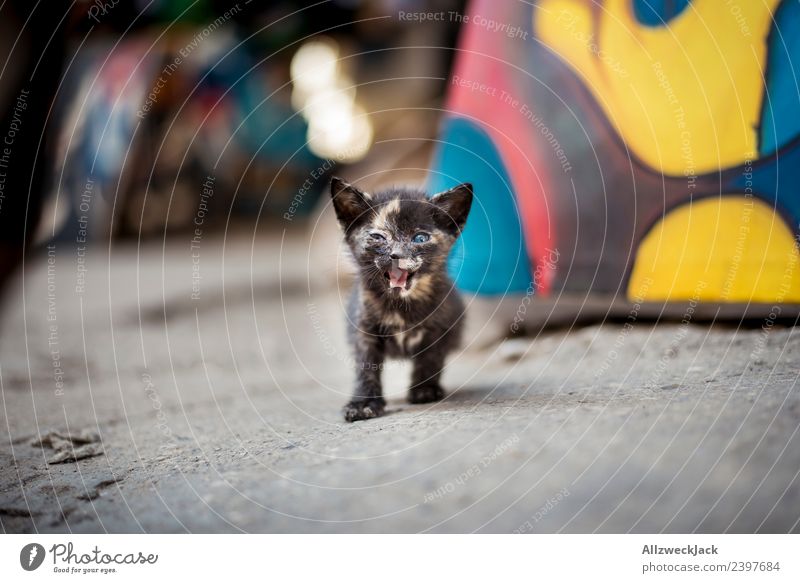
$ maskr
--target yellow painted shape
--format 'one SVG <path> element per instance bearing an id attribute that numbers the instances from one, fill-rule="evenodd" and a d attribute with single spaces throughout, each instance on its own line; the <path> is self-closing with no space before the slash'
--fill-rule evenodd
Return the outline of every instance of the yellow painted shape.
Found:
<path id="1" fill-rule="evenodd" d="M 630 0 L 609 0 L 599 3 L 582 0 L 544 0 L 534 10 L 533 21 L 537 36 L 581 76 L 633 154 L 650 166 L 667 174 L 692 176 L 721 168 L 736 166 L 755 157 L 763 89 L 762 71 L 766 69 L 766 41 L 774 10 L 780 0 L 750 0 L 729 5 L 718 1 L 696 0 L 665 26 L 651 27 L 642 25 L 636 20 Z"/>
<path id="2" fill-rule="evenodd" d="M 684 300 L 691 299 L 724 302 L 791 303 L 800 302 L 800 255 L 792 233 L 783 220 L 763 201 L 742 195 L 732 195 L 721 198 L 705 199 L 686 204 L 671 211 L 646 235 L 638 250 L 628 289 L 629 299 L 645 301 Z"/>

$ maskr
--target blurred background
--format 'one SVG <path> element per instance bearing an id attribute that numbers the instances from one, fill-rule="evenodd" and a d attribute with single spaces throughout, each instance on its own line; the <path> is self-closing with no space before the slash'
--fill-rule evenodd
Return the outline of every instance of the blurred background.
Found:
<path id="1" fill-rule="evenodd" d="M 31 245 L 40 247 L 48 241 L 74 241 L 79 227 L 81 197 L 90 189 L 91 220 L 85 236 L 93 243 L 119 237 L 145 239 L 191 233 L 204 182 L 213 180 L 214 200 L 204 215 L 204 231 L 220 229 L 230 222 L 306 222 L 334 170 L 364 178 L 392 169 L 392 180 L 420 180 L 430 155 L 458 31 L 457 21 L 405 22 L 394 17 L 398 11 L 460 10 L 462 2 L 378 2 L 217 2 L 212 0 L 153 2 L 78 2 L 45 8 L 12 3 L 6 37 L 20 37 L 29 47 L 21 64 L 18 48 L 3 81 L 3 101 L 10 112 L 20 91 L 27 87 L 36 101 L 26 114 L 26 127 L 36 123 L 43 129 L 29 147 L 43 149 L 35 171 L 19 174 L 35 174 L 26 226 Z"/>
<path id="2" fill-rule="evenodd" d="M 377 1 L 277 2 L 261 5 L 210 1 L 77 2 L 44 11 L 40 4 L 9 4 L 7 60 L 2 97 L 14 158 L 5 179 L 5 190 L 28 193 L 5 198 L 3 266 L 19 264 L 23 246 L 35 251 L 53 240 L 65 245 L 192 236 L 200 221 L 205 234 L 272 222 L 272 229 L 320 228 L 313 242 L 315 263 L 335 265 L 330 244 L 336 232 L 320 198 L 334 171 L 369 189 L 393 183 L 414 183 L 435 192 L 468 180 L 476 185 L 477 207 L 451 259 L 451 273 L 461 289 L 502 304 L 506 296 L 538 296 L 560 322 L 627 312 L 633 303 L 647 303 L 647 314 L 680 316 L 687 301 L 696 300 L 704 317 L 762 318 L 775 303 L 788 305 L 783 318 L 796 316 L 800 293 L 797 244 L 800 209 L 795 191 L 799 101 L 792 75 L 795 2 L 729 8 L 712 18 L 713 2 L 614 2 L 597 11 L 572 0 L 526 3 Z"/>

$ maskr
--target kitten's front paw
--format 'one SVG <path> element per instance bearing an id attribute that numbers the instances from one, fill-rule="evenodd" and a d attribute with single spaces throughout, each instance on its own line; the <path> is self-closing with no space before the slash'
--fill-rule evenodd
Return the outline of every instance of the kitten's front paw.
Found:
<path id="1" fill-rule="evenodd" d="M 419 404 L 433 402 L 441 400 L 444 396 L 444 390 L 438 385 L 422 385 L 424 386 L 413 387 L 409 390 L 408 401 L 413 404 Z"/>
<path id="2" fill-rule="evenodd" d="M 345 406 L 343 411 L 345 420 L 351 422 L 379 417 L 383 415 L 385 410 L 385 400 L 381 397 L 374 397 L 372 398 L 353 400 Z"/>

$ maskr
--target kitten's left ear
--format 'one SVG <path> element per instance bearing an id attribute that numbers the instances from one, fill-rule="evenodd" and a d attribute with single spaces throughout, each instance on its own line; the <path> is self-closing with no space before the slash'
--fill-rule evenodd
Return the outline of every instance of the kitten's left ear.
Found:
<path id="1" fill-rule="evenodd" d="M 365 218 L 373 210 L 369 202 L 370 196 L 352 185 L 337 177 L 332 177 L 330 188 L 334 208 L 338 219 L 345 231 L 348 231 L 356 222 Z"/>
<path id="2" fill-rule="evenodd" d="M 473 188 L 471 183 L 463 183 L 447 191 L 434 195 L 429 201 L 436 207 L 438 211 L 435 216 L 439 227 L 451 233 L 457 237 L 463 229 L 465 224 L 471 207 L 473 196 Z"/>

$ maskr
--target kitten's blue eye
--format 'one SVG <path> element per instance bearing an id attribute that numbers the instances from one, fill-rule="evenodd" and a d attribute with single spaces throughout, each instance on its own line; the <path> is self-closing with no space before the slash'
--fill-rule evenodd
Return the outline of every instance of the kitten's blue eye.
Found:
<path id="1" fill-rule="evenodd" d="M 426 233 L 416 233 L 412 239 L 413 244 L 414 243 L 424 243 L 429 241 L 430 239 L 430 235 Z"/>
<path id="2" fill-rule="evenodd" d="M 380 233 L 376 232 L 370 233 L 371 240 L 382 242 L 386 240 L 385 236 Z"/>

